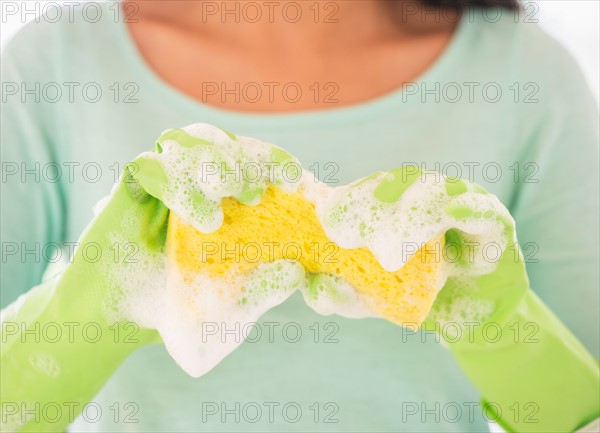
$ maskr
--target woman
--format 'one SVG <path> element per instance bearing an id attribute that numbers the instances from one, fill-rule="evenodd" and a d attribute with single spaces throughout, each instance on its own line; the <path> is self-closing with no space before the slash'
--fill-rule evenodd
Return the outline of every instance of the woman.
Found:
<path id="1" fill-rule="evenodd" d="M 596 107 L 573 60 L 532 22 L 531 11 L 520 10 L 514 1 L 436 2 L 378 1 L 284 2 L 170 1 L 112 3 L 62 10 L 59 21 L 53 15 L 25 27 L 6 48 L 1 67 L 6 90 L 2 113 L 2 159 L 5 164 L 2 199 L 2 240 L 19 252 L 3 257 L 2 306 L 41 280 L 47 261 L 43 258 L 46 246 L 74 242 L 92 216 L 92 205 L 108 192 L 126 162 L 145 149 L 165 129 L 201 121 L 282 145 L 327 183 L 344 183 L 376 171 L 413 163 L 480 183 L 507 204 L 516 221 L 533 288 L 592 352 L 598 357 L 598 127 Z M 413 334 L 382 321 L 317 316 L 296 295 L 260 320 L 269 337 L 241 347 L 209 374 L 195 380 L 184 375 L 160 346 L 145 347 L 128 359 L 95 400 L 103 415 L 84 413 L 73 429 L 85 431 L 283 431 L 481 431 L 487 428 L 476 391 L 432 334 Z M 516 402 L 515 417 L 535 416 L 525 402 Z M 283 329 L 299 328 L 304 336 L 295 341 Z"/>

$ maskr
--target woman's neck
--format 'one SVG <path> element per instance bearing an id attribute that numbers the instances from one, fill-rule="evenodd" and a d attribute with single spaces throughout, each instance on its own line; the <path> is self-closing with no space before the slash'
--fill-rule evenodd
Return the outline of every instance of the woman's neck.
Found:
<path id="1" fill-rule="evenodd" d="M 365 101 L 387 93 L 414 79 L 433 63 L 445 48 L 453 33 L 457 20 L 448 19 L 447 14 L 420 13 L 414 9 L 415 3 L 395 3 L 394 7 L 407 12 L 396 16 L 386 0 L 312 1 L 202 1 L 158 0 L 138 2 L 137 23 L 128 24 L 130 32 L 141 54 L 152 69 L 167 82 L 189 96 L 208 104 L 237 111 L 275 112 L 333 108 Z M 266 97 L 256 101 L 242 95 L 232 95 L 226 91 L 249 84 L 277 83 L 279 90 L 289 83 L 302 91 L 303 99 L 291 103 L 283 96 L 273 99 L 269 85 L 260 89 Z"/>
<path id="2" fill-rule="evenodd" d="M 304 47 L 325 49 L 358 44 L 363 45 L 392 38 L 410 37 L 418 33 L 441 32 L 452 30 L 457 18 L 446 13 L 436 13 L 431 9 L 427 10 L 416 0 L 396 0 L 392 7 L 389 0 L 285 1 L 214 1 L 164 0 L 144 1 L 126 0 L 126 3 L 135 3 L 139 19 L 177 27 L 180 31 L 245 47 L 263 47 L 274 50 L 294 50 Z"/>

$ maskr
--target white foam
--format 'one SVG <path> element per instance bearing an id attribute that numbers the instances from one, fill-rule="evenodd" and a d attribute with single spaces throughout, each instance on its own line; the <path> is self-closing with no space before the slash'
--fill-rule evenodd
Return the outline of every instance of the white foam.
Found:
<path id="1" fill-rule="evenodd" d="M 342 277 L 326 274 L 319 274 L 312 277 L 314 279 L 310 285 L 305 285 L 302 289 L 303 296 L 308 306 L 321 315 L 329 315 L 336 314 L 344 317 L 356 319 L 371 317 L 377 317 L 372 308 L 369 308 L 369 301 L 358 294 L 353 287 L 341 278 Z"/>
<path id="2" fill-rule="evenodd" d="M 146 152 L 140 156 L 160 162 L 170 181 L 164 185 L 162 193 L 164 203 L 187 222 L 202 232 L 209 233 L 218 229 L 223 221 L 223 214 L 220 206 L 221 198 L 232 197 L 251 205 L 259 204 L 262 193 L 270 182 L 289 192 L 297 189 L 300 178 L 293 174 L 301 167 L 295 158 L 281 162 L 274 158 L 273 151 L 280 150 L 277 146 L 248 137 L 233 137 L 216 127 L 204 124 L 196 124 L 181 129 L 192 137 L 199 138 L 211 144 L 185 147 L 174 139 L 166 139 L 161 142 L 162 152 Z"/>
<path id="3" fill-rule="evenodd" d="M 213 144 L 186 147 L 172 139 L 163 140 L 161 153 L 148 152 L 141 156 L 161 163 L 169 181 L 162 189 L 163 202 L 188 224 L 205 233 L 217 230 L 223 222 L 222 197 L 234 197 L 250 205 L 258 204 L 267 185 L 273 182 L 288 192 L 299 191 L 315 204 L 319 219 L 329 239 L 344 249 L 368 247 L 385 270 L 394 271 L 400 269 L 420 246 L 450 229 L 457 230 L 462 241 L 473 242 L 473 257 L 465 264 L 447 263 L 440 267 L 439 288 L 448 277 L 463 278 L 466 286 L 473 283 L 475 277 L 493 271 L 496 265 L 481 254 L 485 245 L 494 241 L 503 252 L 510 240 L 503 219 L 510 221 L 510 215 L 494 196 L 469 190 L 457 196 L 448 195 L 444 177 L 424 176 L 417 180 L 393 203 L 380 201 L 374 194 L 379 184 L 392 175 L 384 173 L 344 186 L 332 188 L 316 181 L 310 172 L 306 171 L 290 175 L 274 155 L 282 150 L 270 144 L 246 137 L 234 137 L 210 125 L 198 124 L 184 128 L 185 133 Z M 196 377 L 206 373 L 238 346 L 263 314 L 286 299 L 296 290 L 301 290 L 308 305 L 320 314 L 335 314 L 355 318 L 375 316 L 368 302 L 340 277 L 331 275 L 307 275 L 299 263 L 287 260 L 259 264 L 248 276 L 234 270 L 222 278 L 214 278 L 206 270 L 193 274 L 181 270 L 170 256 L 141 250 L 135 255 L 139 261 L 105 269 L 113 287 L 106 311 L 115 319 L 133 320 L 141 326 L 158 330 L 170 354 L 186 372 Z M 489 313 L 489 305 L 469 303 L 463 298 L 458 298 L 445 312 L 444 320 L 466 314 L 473 316 Z M 234 176 L 226 177 L 220 167 L 244 166 L 261 168 L 260 175 L 251 181 Z M 128 233 L 138 225 L 134 214 L 122 220 L 118 233 Z M 473 212 L 465 217 L 452 217 L 449 208 L 467 208 Z M 208 176 L 199 168 L 216 166 L 217 171 Z M 284 157 L 285 162 L 300 166 L 296 159 Z M 115 234 L 112 241 L 123 243 L 127 240 Z"/>
<path id="4" fill-rule="evenodd" d="M 55 378 L 59 377 L 61 374 L 61 370 L 59 361 L 52 355 L 48 353 L 44 352 L 35 352 L 29 354 L 28 360 L 31 366 L 38 371 L 50 377 Z"/>
<path id="5" fill-rule="evenodd" d="M 475 251 L 469 270 L 470 274 L 481 274 L 490 272 L 496 266 L 487 261 L 485 256 L 477 252 L 491 242 L 498 242 L 502 251 L 506 246 L 507 242 L 504 223 L 499 218 L 485 218 L 473 216 L 462 219 L 455 218 L 445 212 L 447 206 L 465 207 L 481 214 L 490 209 L 507 219 L 511 217 L 494 195 L 466 192 L 458 196 L 451 196 L 446 192 L 445 183 L 435 180 L 433 176 L 424 176 L 413 183 L 395 203 L 385 203 L 376 198 L 374 194 L 375 189 L 386 175 L 382 174 L 373 179 L 335 188 L 330 194 L 316 198 L 317 212 L 327 236 L 340 247 L 349 249 L 353 248 L 368 247 L 385 270 L 393 272 L 401 268 L 416 251 L 413 246 L 420 246 L 453 227 L 471 235 Z"/>

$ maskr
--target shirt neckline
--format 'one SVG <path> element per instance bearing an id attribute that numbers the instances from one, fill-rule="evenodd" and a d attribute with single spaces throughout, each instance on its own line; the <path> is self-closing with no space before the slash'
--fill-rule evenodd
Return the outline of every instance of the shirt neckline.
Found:
<path id="1" fill-rule="evenodd" d="M 382 115 L 390 111 L 405 109 L 414 104 L 417 98 L 404 98 L 405 84 L 383 95 L 355 104 L 332 108 L 293 112 L 271 113 L 254 113 L 224 109 L 200 102 L 176 88 L 167 82 L 154 71 L 142 56 L 126 25 L 121 19 L 116 24 L 117 45 L 124 54 L 123 58 L 135 71 L 141 85 L 151 89 L 152 93 L 164 100 L 163 104 L 177 110 L 185 110 L 194 114 L 199 122 L 208 121 L 213 122 L 218 121 L 241 128 L 278 130 L 296 126 L 324 127 L 329 125 L 343 123 L 350 124 L 355 121 Z M 437 59 L 417 77 L 409 82 L 418 86 L 427 82 L 434 82 L 448 76 L 446 72 L 461 56 L 470 29 L 467 14 L 463 13 L 451 39 Z"/>

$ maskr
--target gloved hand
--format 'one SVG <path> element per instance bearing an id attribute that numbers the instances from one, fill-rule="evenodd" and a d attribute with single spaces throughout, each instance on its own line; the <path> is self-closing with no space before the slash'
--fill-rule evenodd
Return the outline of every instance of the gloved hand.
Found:
<path id="1" fill-rule="evenodd" d="M 233 153 L 236 161 L 250 163 L 260 159 L 268 162 L 288 160 L 291 156 L 277 148 L 262 157 L 217 146 L 218 136 L 228 134 L 218 128 L 207 127 L 205 140 L 191 137 L 179 130 L 170 130 L 160 138 L 153 152 L 146 152 L 128 165 L 111 194 L 98 205 L 97 215 L 81 236 L 71 262 L 60 274 L 25 293 L 1 312 L 2 330 L 0 393 L 0 416 L 2 431 L 39 432 L 63 432 L 110 377 L 120 364 L 135 350 L 145 345 L 163 342 L 156 329 L 164 317 L 152 309 L 157 306 L 151 298 L 165 292 L 168 303 L 175 311 L 165 312 L 170 320 L 161 329 L 171 343 L 185 337 L 169 334 L 169 326 L 182 310 L 174 305 L 181 301 L 173 291 L 168 291 L 168 258 L 165 253 L 170 207 L 194 218 L 194 222 L 208 231 L 213 230 L 222 222 L 223 215 L 215 201 L 192 189 L 182 181 L 182 175 L 188 179 L 191 174 L 178 172 L 176 163 L 168 165 L 176 171 L 170 171 L 155 158 L 163 151 L 161 144 L 175 137 L 184 149 L 190 145 L 210 153 L 207 160 L 214 164 L 224 162 Z M 230 195 L 244 203 L 256 202 L 267 180 L 256 183 L 236 181 L 225 183 L 215 181 L 214 192 L 218 197 Z M 234 348 L 230 347 L 213 352 L 206 350 L 198 355 L 212 366 Z M 261 303 L 254 313 L 260 315 L 285 297 Z M 285 187 L 279 174 L 273 173 L 273 182 Z"/>
<path id="2" fill-rule="evenodd" d="M 2 311 L 2 331 L 0 396 L 2 431 L 43 432 L 55 431 L 62 432 L 99 390 L 125 358 L 138 348 L 161 340 L 156 331 L 141 328 L 137 323 L 123 319 L 119 309 L 119 294 L 110 278 L 110 269 L 125 269 L 140 258 L 135 254 L 141 250 L 157 253 L 163 249 L 167 226 L 168 208 L 155 198 L 142 192 L 128 171 L 136 167 L 132 163 L 113 192 L 110 199 L 81 237 L 71 262 L 62 273 L 32 289 Z M 132 221 L 136 223 L 124 225 L 124 221 Z"/>
<path id="3" fill-rule="evenodd" d="M 530 288 L 523 257 L 517 240 L 515 222 L 498 200 L 478 185 L 459 179 L 440 179 L 436 173 L 421 172 L 414 166 L 389 172 L 374 190 L 373 195 L 380 202 L 396 204 L 395 210 L 414 208 L 419 217 L 404 212 L 404 219 L 415 218 L 420 224 L 401 223 L 408 230 L 399 237 L 385 218 L 380 219 L 385 227 L 376 227 L 375 236 L 398 240 L 395 248 L 402 249 L 411 240 L 431 239 L 435 233 L 443 232 L 442 251 L 431 251 L 442 263 L 445 282 L 424 322 L 394 321 L 407 328 L 438 332 L 462 368 L 483 395 L 482 405 L 489 419 L 496 421 L 508 432 L 571 432 L 600 417 L 600 370 L 597 362 L 571 333 L 548 309 Z M 359 206 L 351 198 L 362 185 L 362 181 L 345 192 L 337 207 L 359 210 L 375 206 L 375 201 Z M 369 244 L 382 265 L 395 266 L 389 259 L 402 256 L 396 253 L 382 258 L 375 245 Z M 361 215 L 360 222 L 370 229 L 376 222 Z M 353 247 L 352 242 L 336 236 L 341 245 Z M 429 221 L 423 207 L 435 217 Z M 445 193 L 440 191 L 440 185 L 445 185 Z M 410 203 L 416 191 L 418 198 Z M 328 233 L 333 239 L 337 233 Z"/>
<path id="4" fill-rule="evenodd" d="M 530 288 L 522 253 L 518 244 L 514 220 L 508 214 L 501 217 L 505 227 L 505 249 L 492 248 L 485 260 L 498 264 L 491 273 L 472 277 L 450 277 L 439 294 L 423 328 L 440 334 L 461 367 L 482 394 L 482 405 L 489 419 L 495 421 L 507 432 L 572 432 L 586 425 L 600 416 L 600 371 L 597 361 L 535 294 Z M 468 267 L 474 255 L 486 256 L 486 244 L 465 244 L 465 239 L 450 230 L 446 235 L 447 245 L 454 245 L 454 257 L 460 257 L 457 266 Z M 444 211 L 457 217 L 467 216 L 472 212 L 460 206 L 448 206 Z"/>

